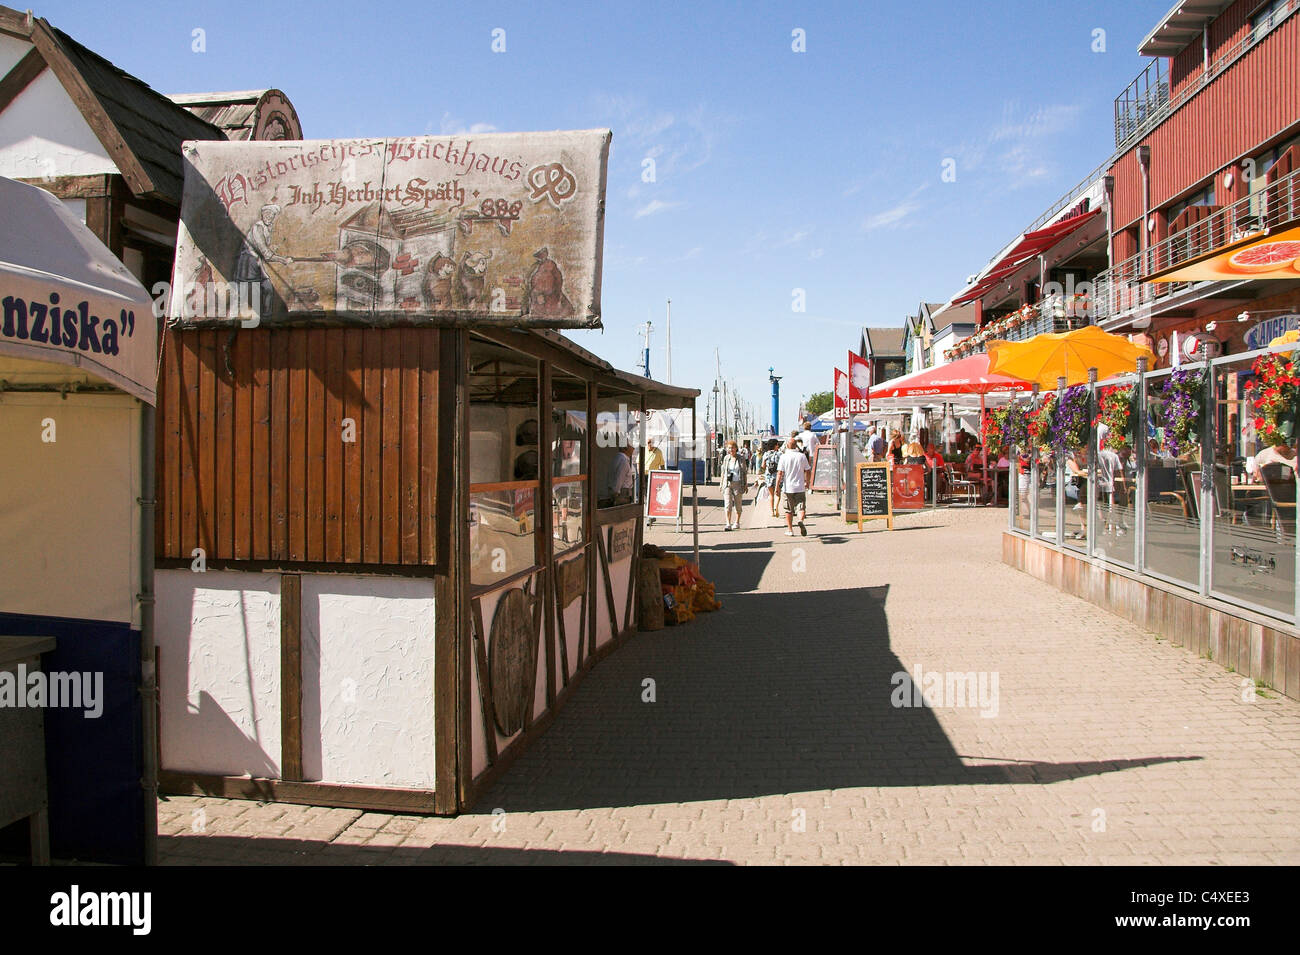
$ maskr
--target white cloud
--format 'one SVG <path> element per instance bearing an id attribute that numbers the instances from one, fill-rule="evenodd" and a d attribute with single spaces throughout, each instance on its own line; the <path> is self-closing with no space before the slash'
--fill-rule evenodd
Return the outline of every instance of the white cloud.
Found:
<path id="1" fill-rule="evenodd" d="M 656 199 L 651 201 L 637 210 L 634 215 L 635 219 L 653 215 L 685 205 L 685 203 L 680 201 L 664 201 Z"/>
<path id="2" fill-rule="evenodd" d="M 821 248 L 817 248 L 810 251 L 809 258 L 813 260 L 817 259 L 823 256 L 825 250 Z"/>
<path id="3" fill-rule="evenodd" d="M 442 135 L 459 135 L 487 133 L 497 131 L 497 126 L 481 122 L 467 125 L 460 119 L 455 117 L 449 112 L 443 112 L 440 123 L 440 131 Z"/>
<path id="4" fill-rule="evenodd" d="M 893 225 L 907 218 L 919 208 L 920 204 L 910 199 L 907 199 L 888 209 L 870 216 L 863 222 L 863 228 L 868 231 Z"/>
<path id="5" fill-rule="evenodd" d="M 776 248 L 785 247 L 798 244 L 808 237 L 813 231 L 811 227 L 796 230 L 789 234 L 775 245 Z"/>

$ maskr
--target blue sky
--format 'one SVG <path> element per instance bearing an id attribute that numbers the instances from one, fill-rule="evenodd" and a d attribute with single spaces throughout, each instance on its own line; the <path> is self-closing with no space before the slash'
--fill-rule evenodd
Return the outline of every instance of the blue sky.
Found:
<path id="1" fill-rule="evenodd" d="M 782 426 L 788 428 L 801 395 L 828 389 L 862 325 L 899 326 L 921 300 L 945 301 L 1004 244 L 1110 154 L 1113 100 L 1146 63 L 1135 47 L 1171 5 L 1169 0 L 1106 0 L 1087 4 L 1032 0 L 980 4 L 915 0 L 905 3 L 427 3 L 140 2 L 80 3 L 54 0 L 35 12 L 163 93 L 281 87 L 296 105 L 307 138 L 609 127 L 615 131 L 608 190 L 603 287 L 604 332 L 572 332 L 577 341 L 624 369 L 640 363 L 639 325 L 653 319 L 651 374 L 664 377 L 664 301 L 673 299 L 673 382 L 712 390 L 716 346 L 725 376 L 768 419 L 768 366 L 782 376 Z M 191 51 L 195 28 L 206 30 L 206 53 Z M 490 50 L 495 28 L 505 29 L 506 52 Z M 655 182 L 641 181 L 644 158 L 655 158 Z M 956 182 L 941 181 L 944 159 L 955 160 Z M 794 29 L 805 31 L 806 53 L 791 50 Z M 1105 53 L 1092 52 L 1098 29 L 1105 31 Z M 804 291 L 806 312 L 792 310 L 797 288 Z"/>

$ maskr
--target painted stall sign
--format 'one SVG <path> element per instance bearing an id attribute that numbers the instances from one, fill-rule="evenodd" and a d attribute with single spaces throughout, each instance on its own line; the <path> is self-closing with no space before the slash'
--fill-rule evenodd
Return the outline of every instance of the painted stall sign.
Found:
<path id="1" fill-rule="evenodd" d="M 608 532 L 608 562 L 612 564 L 630 557 L 634 548 L 636 521 L 628 521 L 623 523 L 610 526 Z"/>
<path id="2" fill-rule="evenodd" d="M 1254 350 L 1266 348 L 1272 340 L 1292 331 L 1300 329 L 1300 314 L 1292 313 L 1273 317 L 1260 322 L 1248 330 L 1243 337 L 1246 350 Z"/>
<path id="3" fill-rule="evenodd" d="M 363 140 L 256 142 L 189 142 L 184 145 L 185 184 L 169 318 L 176 325 L 243 324 L 463 324 L 471 321 L 549 327 L 599 327 L 604 195 L 611 132 L 602 130 Z"/>

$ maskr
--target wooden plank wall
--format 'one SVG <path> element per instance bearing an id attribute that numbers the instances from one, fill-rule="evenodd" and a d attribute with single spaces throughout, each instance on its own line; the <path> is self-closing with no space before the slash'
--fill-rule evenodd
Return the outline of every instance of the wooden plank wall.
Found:
<path id="1" fill-rule="evenodd" d="M 166 330 L 159 386 L 157 460 L 159 505 L 156 546 L 159 559 L 191 559 L 193 549 L 202 547 L 208 561 L 375 566 L 434 565 L 437 560 L 439 528 L 434 516 L 438 490 L 440 330 L 423 328 L 277 329 Z M 345 420 L 354 422 L 354 441 L 345 440 Z"/>

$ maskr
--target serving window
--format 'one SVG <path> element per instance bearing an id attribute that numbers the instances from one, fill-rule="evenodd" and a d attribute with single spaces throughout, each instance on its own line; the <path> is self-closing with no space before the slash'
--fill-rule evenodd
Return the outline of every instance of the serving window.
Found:
<path id="1" fill-rule="evenodd" d="M 611 394 L 601 389 L 597 402 L 595 444 L 594 475 L 598 509 L 607 509 L 629 505 L 640 501 L 639 476 L 642 416 L 640 410 L 641 396 L 634 394 Z"/>
<path id="2" fill-rule="evenodd" d="M 538 495 L 540 487 L 539 364 L 535 358 L 491 342 L 471 338 L 468 373 L 470 485 L 469 489 L 470 585 L 479 587 L 518 577 L 539 567 L 541 560 L 538 532 Z"/>
<path id="3" fill-rule="evenodd" d="M 588 428 L 587 385 L 582 379 L 555 372 L 552 377 L 551 440 L 552 518 L 551 522 L 554 554 L 559 555 L 586 542 L 586 533 L 588 456 L 587 445 Z"/>

